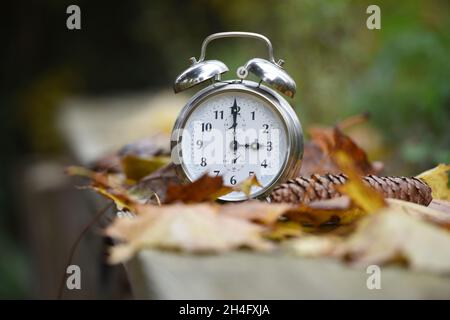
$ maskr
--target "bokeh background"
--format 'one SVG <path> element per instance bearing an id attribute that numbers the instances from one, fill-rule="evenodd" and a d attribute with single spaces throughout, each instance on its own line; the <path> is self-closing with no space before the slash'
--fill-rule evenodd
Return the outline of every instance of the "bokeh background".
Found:
<path id="1" fill-rule="evenodd" d="M 84 1 L 42 0 L 38 1 L 10 1 L 2 3 L 0 37 L 1 90 L 0 99 L 0 298 L 54 298 L 70 246 L 93 214 L 95 204 L 62 173 L 66 165 L 76 163 L 84 164 L 119 144 L 148 133 L 146 123 L 157 123 L 164 115 L 165 107 L 181 108 L 184 98 L 177 98 L 170 92 L 174 77 L 188 66 L 187 58 L 199 55 L 201 41 L 213 32 L 238 30 L 262 33 L 272 40 L 276 57 L 286 60 L 285 69 L 297 81 L 298 93 L 292 102 L 305 128 L 314 124 L 331 125 L 352 115 L 369 111 L 371 120 L 351 133 L 369 152 L 370 157 L 386 164 L 385 174 L 413 175 L 440 162 L 450 162 L 450 82 L 450 2 L 445 0 L 371 1 L 350 1 L 290 0 L 278 1 L 246 0 Z M 81 293 L 66 293 L 66 297 L 103 298 L 128 298 L 128 289 L 121 270 L 104 266 L 101 237 L 93 231 L 78 249 L 75 262 L 84 266 L 88 283 Z M 226 62 L 231 71 L 225 78 L 234 78 L 234 70 L 254 56 L 266 57 L 265 46 L 254 41 L 228 39 L 211 43 L 207 56 Z M 66 28 L 66 7 L 71 4 L 80 5 L 82 30 L 71 31 Z M 368 30 L 366 9 L 372 3 L 381 7 L 381 30 Z M 160 108 L 157 114 L 145 110 L 152 107 Z"/>

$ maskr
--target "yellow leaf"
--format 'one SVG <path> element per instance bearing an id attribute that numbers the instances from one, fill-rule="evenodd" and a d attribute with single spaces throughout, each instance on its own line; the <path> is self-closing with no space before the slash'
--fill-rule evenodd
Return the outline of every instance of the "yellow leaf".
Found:
<path id="1" fill-rule="evenodd" d="M 279 222 L 275 224 L 273 228 L 265 234 L 265 237 L 272 240 L 279 240 L 277 241 L 283 240 L 287 238 L 298 237 L 303 234 L 302 227 L 299 223 L 298 223 L 290 221 L 282 221 L 284 222 Z"/>
<path id="2" fill-rule="evenodd" d="M 170 157 L 162 156 L 148 157 L 141 157 L 133 155 L 125 155 L 121 160 L 122 167 L 125 174 L 127 178 L 133 180 L 138 181 L 144 177 L 152 173 L 158 169 L 166 165 L 170 162 Z"/>
<path id="3" fill-rule="evenodd" d="M 450 200 L 450 190 L 449 179 L 450 165 L 444 164 L 440 164 L 434 168 L 424 172 L 416 177 L 422 180 L 428 184 L 432 190 L 432 195 L 433 199 Z"/>
<path id="4" fill-rule="evenodd" d="M 124 209 L 130 210 L 131 208 L 129 205 L 129 198 L 125 196 L 125 194 L 122 195 L 118 194 L 114 194 L 114 192 L 109 191 L 106 189 L 102 187 L 89 187 L 101 195 L 110 199 L 115 203 L 117 210 L 121 211 Z"/>
<path id="5" fill-rule="evenodd" d="M 239 185 L 233 188 L 235 191 L 239 191 L 243 192 L 248 198 L 250 196 L 252 187 L 256 186 L 257 187 L 262 187 L 262 186 L 258 180 L 257 181 L 256 175 L 252 175 L 240 183 L 239 184 Z"/>
<path id="6" fill-rule="evenodd" d="M 355 204 L 366 212 L 371 213 L 383 208 L 386 204 L 382 195 L 378 192 L 364 183 L 351 157 L 347 154 L 341 151 L 337 151 L 332 157 L 342 171 L 348 176 L 348 182 L 341 186 L 337 186 L 338 190 L 342 193 L 350 197 Z"/>

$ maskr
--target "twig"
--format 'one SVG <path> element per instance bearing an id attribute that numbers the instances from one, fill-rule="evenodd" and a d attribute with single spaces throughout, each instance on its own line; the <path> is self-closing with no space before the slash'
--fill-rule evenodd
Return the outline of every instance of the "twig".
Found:
<path id="1" fill-rule="evenodd" d="M 63 274 L 58 291 L 57 299 L 60 300 L 62 297 L 64 286 L 64 285 L 66 278 L 66 271 L 68 266 L 71 265 L 72 260 L 76 250 L 79 244 L 84 236 L 91 227 L 91 226 L 95 224 L 103 214 L 107 212 L 107 210 L 111 207 L 113 203 L 111 202 L 101 209 L 85 227 L 80 234 L 72 246 L 70 252 L 67 262 L 63 271 Z"/>

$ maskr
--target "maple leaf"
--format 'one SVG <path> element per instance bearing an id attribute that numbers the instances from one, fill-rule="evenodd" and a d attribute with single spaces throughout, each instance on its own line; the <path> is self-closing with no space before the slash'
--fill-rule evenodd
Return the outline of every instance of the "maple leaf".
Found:
<path id="1" fill-rule="evenodd" d="M 160 207 L 149 205 L 140 205 L 135 208 L 138 214 L 135 218 L 118 218 L 106 229 L 105 234 L 125 242 L 112 247 L 109 262 L 116 263 L 128 260 L 137 252 L 142 249 L 154 248 L 178 250 L 197 253 L 208 252 L 223 252 L 242 247 L 247 247 L 257 250 L 267 250 L 272 248 L 271 244 L 262 238 L 263 227 L 246 220 L 234 218 L 220 212 L 221 205 L 204 203 L 188 205 L 184 204 L 167 205 Z"/>
<path id="2" fill-rule="evenodd" d="M 431 187 L 433 199 L 450 200 L 450 177 L 449 179 L 450 171 L 450 165 L 443 164 L 439 164 L 438 166 L 434 168 L 424 172 L 416 177 L 424 181 Z"/>

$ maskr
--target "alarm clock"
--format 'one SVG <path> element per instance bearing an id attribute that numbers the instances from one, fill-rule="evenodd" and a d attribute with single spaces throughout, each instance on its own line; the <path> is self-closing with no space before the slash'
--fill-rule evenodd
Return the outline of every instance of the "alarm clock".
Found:
<path id="1" fill-rule="evenodd" d="M 210 85 L 201 90 L 190 99 L 181 111 L 174 125 L 171 140 L 171 155 L 179 178 L 183 181 L 194 181 L 206 173 L 213 176 L 222 176 L 225 185 L 234 186 L 254 175 L 261 185 L 251 187 L 250 198 L 266 198 L 270 192 L 277 184 L 298 175 L 300 168 L 303 151 L 303 136 L 301 124 L 294 110 L 282 95 L 292 98 L 296 91 L 296 84 L 283 68 L 283 60 L 275 61 L 272 44 L 268 38 L 260 34 L 247 32 L 223 32 L 210 35 L 203 42 L 199 59 L 190 58 L 191 66 L 177 77 L 174 84 L 175 94 L 210 80 Z M 230 70 L 223 62 L 216 60 L 205 60 L 207 46 L 213 40 L 230 37 L 243 37 L 261 40 L 266 44 L 268 51 L 268 60 L 260 58 L 253 58 L 237 69 L 237 79 L 224 81 L 220 75 Z M 248 199 L 247 195 L 239 191 L 234 191 L 218 199 L 225 201 L 240 201 Z M 247 80 L 249 73 L 257 77 L 258 82 Z"/>

